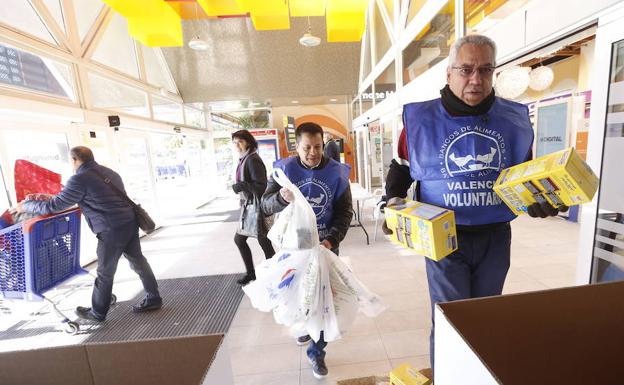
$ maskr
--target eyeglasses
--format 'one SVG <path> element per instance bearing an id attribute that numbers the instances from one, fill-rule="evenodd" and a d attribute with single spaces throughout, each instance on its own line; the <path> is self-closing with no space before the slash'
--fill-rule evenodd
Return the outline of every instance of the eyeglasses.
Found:
<path id="1" fill-rule="evenodd" d="M 496 67 L 490 66 L 479 67 L 463 66 L 458 67 L 451 67 L 451 68 L 459 71 L 460 76 L 468 78 L 472 76 L 477 70 L 479 76 L 484 77 L 488 77 L 492 75 Z"/>

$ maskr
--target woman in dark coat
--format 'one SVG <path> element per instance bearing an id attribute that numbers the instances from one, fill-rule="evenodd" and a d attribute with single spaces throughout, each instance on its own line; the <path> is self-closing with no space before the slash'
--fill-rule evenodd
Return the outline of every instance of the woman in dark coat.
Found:
<path id="1" fill-rule="evenodd" d="M 247 243 L 248 237 L 256 237 L 267 259 L 271 258 L 275 253 L 271 243 L 267 236 L 268 231 L 261 208 L 260 202 L 267 185 L 266 167 L 257 152 L 257 143 L 254 137 L 246 130 L 240 130 L 232 133 L 232 140 L 240 155 L 239 161 L 236 172 L 236 182 L 232 187 L 234 191 L 239 194 L 241 203 L 241 215 L 238 229 L 234 239 L 242 257 L 246 270 L 246 275 L 237 282 L 243 286 L 256 279 L 255 272 L 251 250 Z"/>

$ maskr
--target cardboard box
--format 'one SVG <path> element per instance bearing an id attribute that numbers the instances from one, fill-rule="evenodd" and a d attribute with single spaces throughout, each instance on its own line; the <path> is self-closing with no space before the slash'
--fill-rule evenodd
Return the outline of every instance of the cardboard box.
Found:
<path id="1" fill-rule="evenodd" d="M 624 344 L 624 307 L 621 302 L 624 297 L 624 281 L 598 284 L 437 304 L 435 311 L 435 385 L 489 385 L 564 384 L 568 385 L 607 384 L 623 384 L 624 366 L 622 362 L 622 351 Z"/>
<path id="2" fill-rule="evenodd" d="M 233 384 L 233 380 L 229 354 L 223 343 L 223 335 L 209 335 L 187 337 L 63 346 L 51 348 L 0 353 L 0 383 L 10 385 L 185 385 L 214 385 Z"/>
<path id="3" fill-rule="evenodd" d="M 431 385 L 431 380 L 408 364 L 403 364 L 397 368 L 393 369 L 390 373 L 390 385 Z"/>
<path id="4" fill-rule="evenodd" d="M 407 201 L 404 205 L 392 206 L 386 206 L 385 211 L 386 221 L 388 226 L 393 232 L 391 240 L 415 251 L 420 254 L 437 261 L 443 259 L 458 248 L 454 211 L 415 201 Z"/>
<path id="5" fill-rule="evenodd" d="M 574 148 L 571 147 L 509 168 L 502 171 L 494 186 L 494 190 L 513 212 L 518 215 L 526 213 L 528 206 L 536 202 L 547 201 L 556 208 L 562 205 L 571 206 L 591 201 L 598 187 L 599 180 L 588 165 L 583 161 Z"/>

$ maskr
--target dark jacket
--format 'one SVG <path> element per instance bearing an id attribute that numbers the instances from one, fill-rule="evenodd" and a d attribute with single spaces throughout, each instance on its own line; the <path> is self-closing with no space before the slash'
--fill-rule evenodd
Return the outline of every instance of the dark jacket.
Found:
<path id="1" fill-rule="evenodd" d="M 40 215 L 55 213 L 65 210 L 77 204 L 82 211 L 89 226 L 93 232 L 97 234 L 101 232 L 110 230 L 114 227 L 125 224 L 135 220 L 134 210 L 127 201 L 120 197 L 94 172 L 88 172 L 92 168 L 96 169 L 99 173 L 110 179 L 116 187 L 125 192 L 124 186 L 121 177 L 114 171 L 92 160 L 81 165 L 73 176 L 69 178 L 63 190 L 49 201 L 26 201 L 23 206 L 25 211 Z"/>
<path id="2" fill-rule="evenodd" d="M 331 227 L 329 230 L 329 234 L 326 238 L 336 250 L 345 237 L 350 225 L 353 214 L 351 191 L 348 185 L 343 194 L 335 201 L 333 209 L 334 215 Z M 282 211 L 289 204 L 281 196 L 279 192 L 281 186 L 270 177 L 268 183 L 265 193 L 262 198 L 262 209 L 268 216 Z M 323 157 L 322 161 L 315 169 L 321 169 L 326 166 L 329 161 L 328 157 Z M 300 160 L 296 160 L 301 164 Z"/>
<path id="3" fill-rule="evenodd" d="M 260 202 L 267 185 L 267 175 L 266 168 L 263 161 L 259 155 L 255 152 L 248 155 L 244 162 L 240 181 L 231 186 L 235 193 L 241 193 L 245 197 L 241 202 L 241 218 L 238 233 L 249 236 L 266 236 L 268 231 L 264 219 L 265 215 L 260 208 Z M 255 220 L 244 219 L 248 216 L 256 216 Z M 255 205 L 251 204 L 258 203 Z"/>
<path id="4" fill-rule="evenodd" d="M 324 149 L 324 153 L 325 157 L 336 160 L 338 162 L 340 162 L 340 151 L 338 143 L 335 140 L 331 139 L 325 145 Z"/>
<path id="5" fill-rule="evenodd" d="M 252 198 L 254 194 L 258 200 L 260 200 L 267 186 L 267 172 L 263 161 L 259 155 L 255 152 L 248 155 L 243 167 L 241 180 L 234 184 L 232 188 L 236 193 L 243 192 L 247 199 Z"/>

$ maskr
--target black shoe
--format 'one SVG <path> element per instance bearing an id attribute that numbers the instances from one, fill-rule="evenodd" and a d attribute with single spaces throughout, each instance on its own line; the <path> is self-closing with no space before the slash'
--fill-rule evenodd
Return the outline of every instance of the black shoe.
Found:
<path id="1" fill-rule="evenodd" d="M 162 306 L 162 299 L 160 298 L 146 298 L 148 297 L 144 298 L 140 304 L 132 306 L 132 311 L 136 313 L 138 313 L 157 310 L 161 308 Z"/>
<path id="2" fill-rule="evenodd" d="M 324 358 L 318 357 L 312 357 L 308 356 L 309 361 L 312 367 L 313 374 L 316 379 L 322 379 L 327 376 L 328 372 L 328 370 L 324 360 Z"/>
<path id="3" fill-rule="evenodd" d="M 75 310 L 75 314 L 81 319 L 97 322 L 103 322 L 104 318 L 96 316 L 93 312 L 91 308 L 87 307 L 78 306 Z"/>
<path id="4" fill-rule="evenodd" d="M 255 275 L 246 274 L 244 277 L 238 280 L 237 279 L 237 283 L 244 286 L 245 285 L 246 285 L 252 281 L 253 281 L 256 279 Z"/>
<path id="5" fill-rule="evenodd" d="M 303 346 L 307 344 L 311 339 L 312 338 L 308 335 L 304 335 L 306 336 L 301 336 L 297 338 L 296 342 L 298 346 Z"/>

